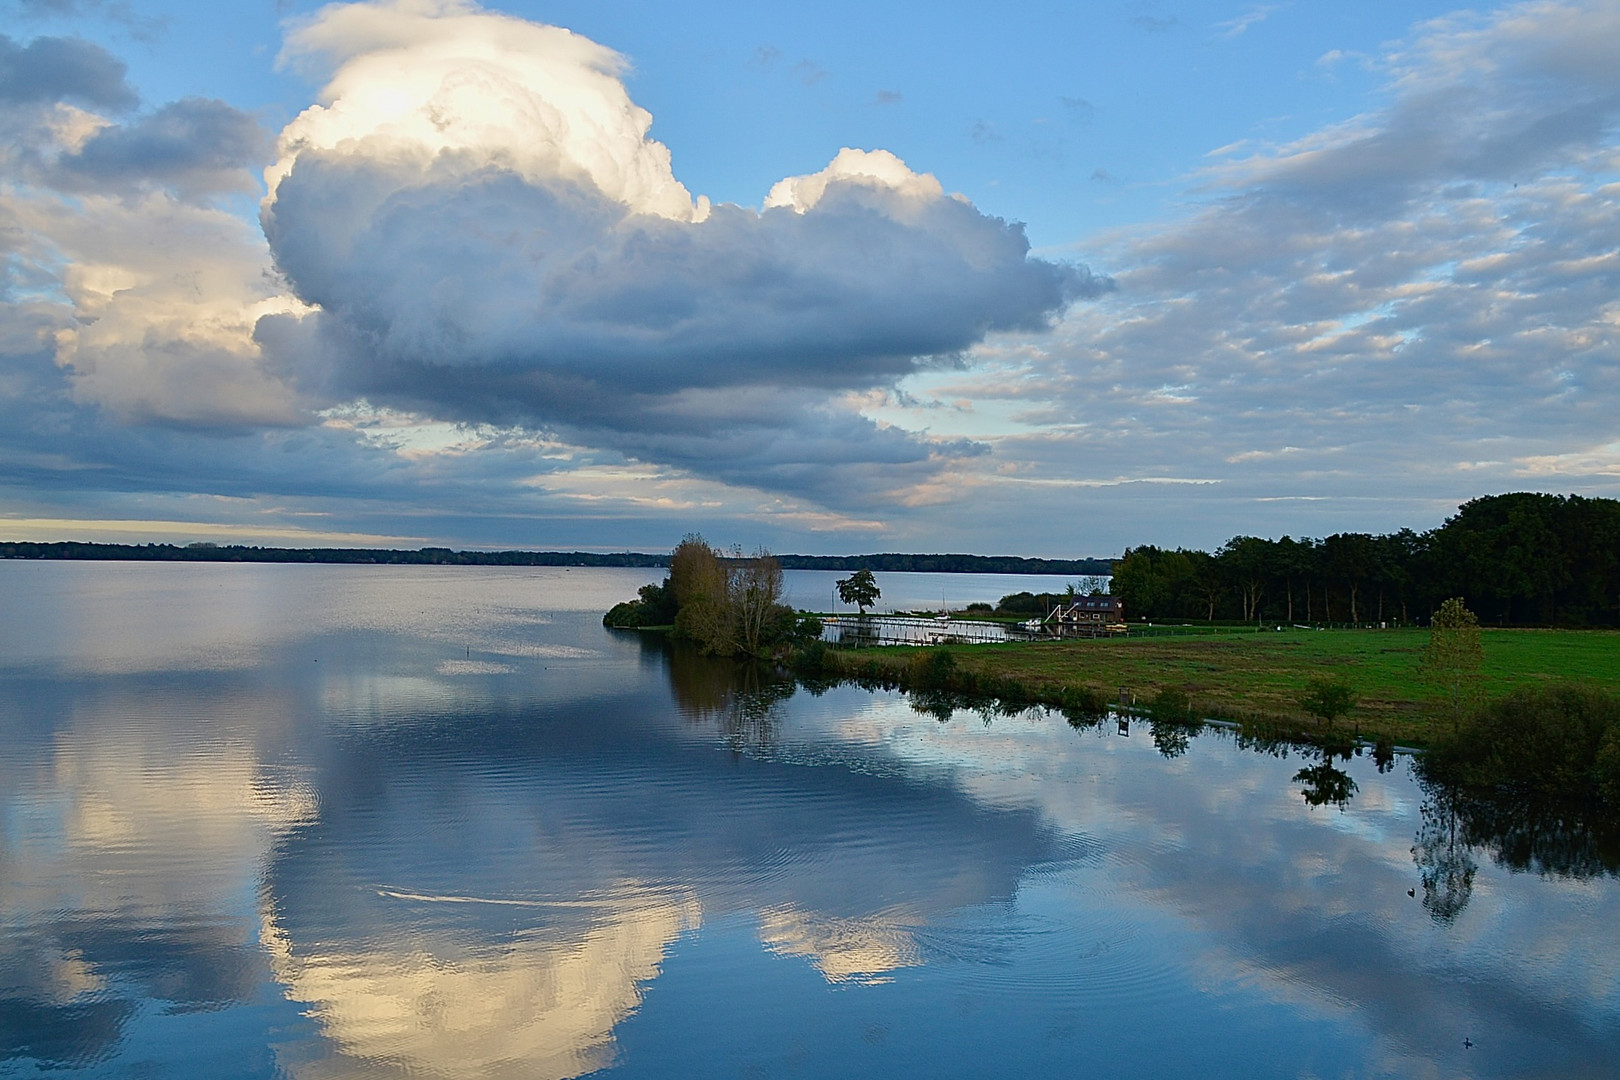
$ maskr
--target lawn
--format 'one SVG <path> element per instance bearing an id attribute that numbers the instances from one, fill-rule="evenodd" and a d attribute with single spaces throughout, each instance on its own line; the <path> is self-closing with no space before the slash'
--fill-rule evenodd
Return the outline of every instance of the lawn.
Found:
<path id="1" fill-rule="evenodd" d="M 1116 701 L 1123 688 L 1141 705 L 1167 686 L 1188 693 L 1196 709 L 1207 716 L 1268 720 L 1308 729 L 1314 725 L 1297 705 L 1310 677 L 1326 675 L 1351 683 L 1361 700 L 1343 726 L 1406 743 L 1426 744 L 1431 737 L 1418 661 L 1428 630 L 1291 630 L 1258 632 L 1240 630 L 1202 635 L 998 644 L 953 648 L 959 669 L 1017 680 L 1034 699 L 1054 701 L 1065 687 L 1089 687 Z M 1496 697 L 1515 687 L 1546 681 L 1579 681 L 1620 693 L 1620 632 L 1606 631 L 1484 629 L 1484 665 L 1481 675 L 1485 696 Z M 909 662 L 916 648 L 862 649 L 861 658 L 899 667 Z"/>

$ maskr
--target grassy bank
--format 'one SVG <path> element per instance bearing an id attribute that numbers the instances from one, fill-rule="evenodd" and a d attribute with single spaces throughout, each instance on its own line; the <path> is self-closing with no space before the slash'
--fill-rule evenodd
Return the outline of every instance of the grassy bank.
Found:
<path id="1" fill-rule="evenodd" d="M 1418 670 L 1419 653 L 1429 637 L 1426 630 L 1234 631 L 1187 636 L 1015 643 L 953 648 L 953 687 L 1055 705 L 1076 694 L 1117 702 L 1123 687 L 1144 705 L 1165 688 L 1185 693 L 1200 716 L 1254 722 L 1273 730 L 1311 736 L 1322 730 L 1300 707 L 1299 700 L 1309 679 L 1324 675 L 1351 683 L 1360 697 L 1356 710 L 1339 724 L 1340 730 L 1410 745 L 1427 746 L 1438 733 L 1425 713 L 1426 692 Z M 1620 631 L 1484 630 L 1483 691 L 1492 699 L 1518 689 L 1568 680 L 1620 693 Z M 910 684 L 924 648 L 888 647 L 827 654 L 828 673 Z"/>

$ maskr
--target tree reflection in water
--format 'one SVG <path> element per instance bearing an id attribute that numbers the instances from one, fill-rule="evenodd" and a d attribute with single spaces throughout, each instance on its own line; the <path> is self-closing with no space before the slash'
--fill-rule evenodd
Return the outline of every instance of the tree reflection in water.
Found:
<path id="1" fill-rule="evenodd" d="M 1429 789 L 1421 808 L 1422 820 L 1411 851 L 1414 862 L 1419 868 L 1423 891 L 1422 904 L 1436 922 L 1450 924 L 1468 904 L 1477 867 L 1466 840 L 1459 837 L 1458 800 L 1454 792 L 1435 785 Z"/>
<path id="2" fill-rule="evenodd" d="M 1416 767 L 1423 794 L 1420 825 L 1410 850 L 1421 877 L 1423 906 L 1433 919 L 1446 925 L 1456 920 L 1469 904 L 1478 867 L 1475 853 L 1484 852 L 1500 866 L 1545 876 L 1585 878 L 1620 874 L 1620 825 L 1598 805 L 1559 803 L 1510 793 L 1467 791 L 1424 774 L 1421 757 Z M 782 704 L 794 694 L 798 684 L 770 665 L 705 656 L 678 641 L 663 646 L 675 701 L 684 716 L 694 722 L 716 724 L 732 750 L 771 746 L 778 734 Z M 1312 807 L 1335 806 L 1344 812 L 1360 790 L 1355 780 L 1335 763 L 1361 753 L 1346 742 L 1306 747 L 1288 741 L 1235 733 L 1231 737 L 1244 748 L 1279 756 L 1302 749 L 1320 759 L 1293 774 L 1305 802 Z M 937 689 L 914 689 L 907 695 L 913 711 L 947 722 L 959 711 L 977 711 L 983 720 L 1025 711 L 1025 704 Z M 1205 726 L 1164 709 L 1149 718 L 1149 733 L 1157 750 L 1166 758 L 1182 757 Z M 1112 713 L 1105 709 L 1058 710 L 1076 730 L 1091 730 Z M 1396 756 L 1390 743 L 1378 743 L 1370 755 L 1379 774 L 1393 770 Z M 818 695 L 839 682 L 834 679 L 821 683 L 806 681 L 806 690 Z"/>
<path id="3" fill-rule="evenodd" d="M 1332 764 L 1336 756 L 1343 756 L 1347 761 L 1350 755 L 1349 750 L 1330 746 L 1319 748 L 1322 759 L 1317 765 L 1309 766 L 1298 771 L 1293 778 L 1294 782 L 1303 785 L 1302 796 L 1307 804 L 1314 808 L 1332 804 L 1343 811 L 1357 792 L 1358 786 L 1348 773 Z"/>
<path id="4" fill-rule="evenodd" d="M 669 645 L 668 670 L 676 705 L 687 719 L 699 723 L 714 723 L 719 727 L 728 746 L 737 752 L 750 746 L 765 748 L 774 742 L 780 719 L 780 705 L 794 694 L 798 685 L 767 664 L 707 656 L 683 642 L 675 641 Z"/>
<path id="5" fill-rule="evenodd" d="M 1509 793 L 1469 791 L 1423 777 L 1422 823 L 1411 851 L 1423 882 L 1425 908 L 1437 921 L 1451 923 L 1468 904 L 1477 867 L 1472 853 L 1482 851 L 1500 866 L 1545 877 L 1589 878 L 1620 874 L 1620 826 L 1601 805 L 1552 801 Z"/>
<path id="6" fill-rule="evenodd" d="M 1167 759 L 1173 759 L 1186 753 L 1189 748 L 1191 737 L 1195 732 L 1194 727 L 1186 722 L 1171 720 L 1150 720 L 1149 733 L 1157 751 Z"/>

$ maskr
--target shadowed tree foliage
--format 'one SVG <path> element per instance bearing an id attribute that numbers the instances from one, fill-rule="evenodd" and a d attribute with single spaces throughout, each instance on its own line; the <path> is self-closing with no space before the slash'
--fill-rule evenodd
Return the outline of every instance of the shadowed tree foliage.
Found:
<path id="1" fill-rule="evenodd" d="M 1467 716 L 1455 732 L 1437 741 L 1421 765 L 1429 777 L 1473 790 L 1517 792 L 1524 795 L 1606 802 L 1612 810 L 1620 805 L 1620 697 L 1575 684 L 1519 689 Z"/>

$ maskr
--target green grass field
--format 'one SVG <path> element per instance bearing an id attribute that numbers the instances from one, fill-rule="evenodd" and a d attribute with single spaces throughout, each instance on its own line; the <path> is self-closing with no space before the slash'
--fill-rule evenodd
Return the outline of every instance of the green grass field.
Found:
<path id="1" fill-rule="evenodd" d="M 1263 720 L 1311 732 L 1316 725 L 1297 705 L 1309 679 L 1320 675 L 1350 682 L 1360 696 L 1357 709 L 1339 726 L 1419 746 L 1430 742 L 1430 721 L 1425 714 L 1426 692 L 1418 671 L 1419 654 L 1429 635 L 1422 629 L 1338 630 L 1231 631 L 1191 635 L 953 647 L 959 669 L 1015 680 L 1036 700 L 1055 701 L 1065 687 L 1087 687 L 1115 700 L 1124 687 L 1143 705 L 1165 687 L 1184 691 L 1204 716 Z M 1550 681 L 1575 681 L 1620 693 L 1620 631 L 1488 630 L 1483 631 L 1484 666 L 1481 675 L 1485 697 L 1496 697 L 1516 687 Z M 896 668 L 908 664 L 918 648 L 861 649 L 858 659 Z"/>

